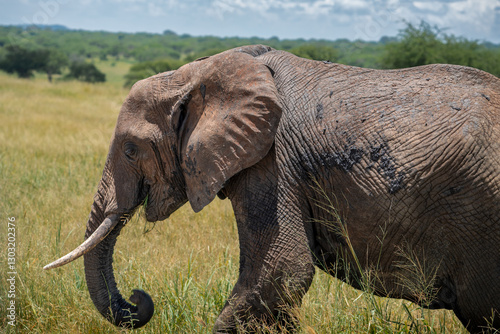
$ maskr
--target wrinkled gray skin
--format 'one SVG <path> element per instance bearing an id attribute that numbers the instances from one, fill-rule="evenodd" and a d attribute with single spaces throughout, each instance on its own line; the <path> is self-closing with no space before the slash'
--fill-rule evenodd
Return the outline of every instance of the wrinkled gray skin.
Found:
<path id="1" fill-rule="evenodd" d="M 479 333 L 495 313 L 493 328 L 500 327 L 500 79 L 478 70 L 450 65 L 433 65 L 399 70 L 381 71 L 308 60 L 262 46 L 251 46 L 236 49 L 186 65 L 180 69 L 143 80 L 134 86 L 122 108 L 87 227 L 86 237 L 90 236 L 105 218 L 130 216 L 148 194 L 147 219 L 153 221 L 165 219 L 188 200 L 195 211 L 199 211 L 217 195 L 231 201 L 237 221 L 241 253 L 239 278 L 215 325 L 214 332 L 230 332 L 251 318 L 266 322 L 279 314 L 279 320 L 294 321 L 286 312 L 287 306 L 300 304 L 311 283 L 317 266 L 359 288 L 359 274 L 345 236 L 337 233 L 342 223 L 363 270 L 374 270 L 377 276 L 375 293 L 419 302 L 418 294 L 405 279 L 416 280 L 407 268 L 409 254 L 425 265 L 427 271 L 435 275 L 433 282 L 436 293 L 428 307 L 452 309 L 469 331 Z M 99 311 L 118 325 L 130 326 L 127 308 L 136 314 L 133 327 L 143 326 L 153 314 L 153 305 L 148 295 L 136 290 L 132 299 L 138 306 L 129 305 L 120 295 L 113 276 L 112 259 L 113 247 L 124 224 L 120 223 L 97 247 L 85 255 L 85 269 L 90 295 Z M 326 201 L 317 188 L 326 192 L 336 207 L 340 219 L 317 205 Z"/>

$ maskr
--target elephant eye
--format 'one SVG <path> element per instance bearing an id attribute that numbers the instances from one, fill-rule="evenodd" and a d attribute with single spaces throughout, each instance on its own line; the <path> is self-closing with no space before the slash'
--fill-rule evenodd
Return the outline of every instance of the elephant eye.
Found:
<path id="1" fill-rule="evenodd" d="M 137 155 L 137 146 L 134 144 L 129 142 L 125 144 L 125 147 L 124 152 L 128 159 L 133 160 L 135 160 Z"/>

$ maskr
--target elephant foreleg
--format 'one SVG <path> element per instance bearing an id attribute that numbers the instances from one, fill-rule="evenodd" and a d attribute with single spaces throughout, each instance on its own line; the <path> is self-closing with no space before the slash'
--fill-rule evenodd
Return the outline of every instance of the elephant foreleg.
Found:
<path id="1" fill-rule="evenodd" d="M 271 324 L 289 329 L 295 326 L 294 308 L 300 305 L 303 296 L 309 288 L 315 271 L 306 236 L 298 226 L 299 222 L 281 211 L 289 209 L 280 207 L 277 189 L 278 185 L 273 173 L 269 171 L 269 162 L 263 161 L 261 166 L 257 165 L 243 172 L 227 186 L 226 192 L 231 200 L 237 221 L 240 245 L 240 271 L 238 280 L 216 323 L 214 331 L 219 333 L 232 332 L 242 329 L 249 331 L 258 331 L 261 326 L 267 326 Z"/>

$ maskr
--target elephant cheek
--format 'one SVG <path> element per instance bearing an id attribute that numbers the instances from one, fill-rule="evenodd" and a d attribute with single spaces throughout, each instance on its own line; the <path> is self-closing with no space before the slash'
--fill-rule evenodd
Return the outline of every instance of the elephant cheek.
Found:
<path id="1" fill-rule="evenodd" d="M 167 219 L 172 214 L 183 205 L 187 202 L 187 198 L 185 196 L 173 197 L 169 196 L 158 201 L 155 201 L 146 206 L 145 215 L 146 213 L 146 219 L 151 222 L 163 220 Z"/>
<path id="2" fill-rule="evenodd" d="M 167 180 L 161 180 L 164 182 L 156 182 L 149 187 L 149 190 L 145 204 L 145 211 L 146 219 L 151 222 L 161 220 L 167 219 L 170 215 L 187 202 L 187 197 L 185 187 L 180 180 L 176 178 L 172 178 Z"/>
<path id="3" fill-rule="evenodd" d="M 147 221 L 153 222 L 166 219 L 170 216 L 169 209 L 173 203 L 173 198 L 165 198 L 160 200 L 155 200 L 153 199 L 146 204 L 145 214 Z"/>

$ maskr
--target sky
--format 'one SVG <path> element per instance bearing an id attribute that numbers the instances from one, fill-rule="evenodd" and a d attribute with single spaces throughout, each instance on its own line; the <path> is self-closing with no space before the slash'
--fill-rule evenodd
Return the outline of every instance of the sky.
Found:
<path id="1" fill-rule="evenodd" d="M 73 29 L 98 30 L 117 32 L 148 32 L 161 33 L 166 30 L 197 36 L 213 35 L 223 37 L 233 36 L 290 39 L 322 39 L 335 40 L 341 38 L 352 40 L 378 41 L 382 36 L 396 36 L 399 30 L 405 27 L 405 21 L 417 24 L 422 20 L 443 29 L 445 33 L 481 41 L 500 43 L 500 0 L 330 0 L 148 0 L 0 0 L 0 25 L 21 24 L 61 24 Z"/>

